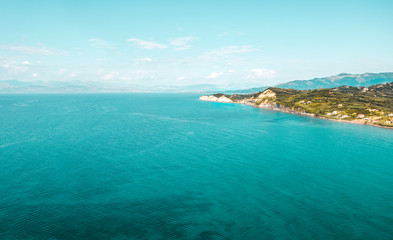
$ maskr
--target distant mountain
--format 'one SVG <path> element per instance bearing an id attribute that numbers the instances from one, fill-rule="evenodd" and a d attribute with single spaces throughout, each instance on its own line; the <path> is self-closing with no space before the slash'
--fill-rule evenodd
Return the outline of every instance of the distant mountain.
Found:
<path id="1" fill-rule="evenodd" d="M 71 82 L 53 81 L 41 81 L 29 82 L 14 80 L 8 80 L 4 81 L 0 81 L 0 93 L 94 93 L 117 92 L 131 93 L 132 92 L 159 92 L 174 93 L 176 92 L 181 93 L 185 92 L 202 93 L 212 93 L 218 91 L 222 91 L 226 88 L 221 86 L 212 84 L 202 84 L 179 86 L 158 85 L 152 86 L 144 86 L 122 82 L 114 83 L 109 83 L 89 81 L 75 81 Z"/>
<path id="2" fill-rule="evenodd" d="M 290 88 L 300 90 L 308 90 L 326 88 L 332 88 L 342 86 L 350 86 L 357 87 L 362 86 L 366 87 L 378 84 L 389 83 L 393 81 L 393 72 L 387 72 L 385 73 L 374 73 L 354 74 L 350 74 L 344 73 L 333 76 L 322 78 L 316 78 L 309 80 L 298 80 L 292 81 L 285 83 L 276 85 L 275 87 L 284 88 Z"/>
<path id="3" fill-rule="evenodd" d="M 9 80 L 5 81 L 0 81 L 0 93 L 74 93 L 129 92 L 183 92 L 208 93 L 221 92 L 227 94 L 245 94 L 261 92 L 268 88 L 268 86 L 239 90 L 226 90 L 229 86 L 224 86 L 212 84 L 202 84 L 178 86 L 159 85 L 153 86 L 144 86 L 122 82 L 112 83 L 106 82 L 84 81 L 63 82 L 61 81 L 39 81 L 29 82 L 14 80 Z M 284 88 L 290 88 L 300 90 L 307 90 L 325 88 L 332 88 L 345 85 L 354 87 L 363 86 L 367 87 L 372 85 L 393 82 L 393 72 L 387 73 L 377 73 L 349 74 L 343 73 L 338 75 L 322 78 L 316 78 L 309 80 L 298 80 L 276 85 L 275 87 Z"/>
<path id="4" fill-rule="evenodd" d="M 41 81 L 29 82 L 14 80 L 9 80 L 5 81 L 0 81 L 0 93 L 83 93 L 106 92 L 142 92 L 141 87 L 136 85 L 130 85 L 114 86 L 110 84 L 105 84 L 98 82 L 88 82 L 76 81 L 72 82 L 50 81 Z"/>
<path id="5" fill-rule="evenodd" d="M 237 90 L 223 91 L 223 93 L 228 94 L 245 94 L 252 93 L 261 92 L 267 89 L 268 88 L 270 87 L 266 86 L 264 87 L 251 88 L 249 89 Z"/>
<path id="6" fill-rule="evenodd" d="M 342 86 L 351 86 L 356 87 L 363 86 L 365 87 L 380 84 L 388 83 L 393 82 L 393 72 L 388 72 L 384 73 L 375 73 L 353 74 L 342 73 L 337 75 L 332 76 L 323 78 L 316 78 L 309 80 L 296 80 L 285 83 L 274 85 L 274 87 L 302 90 L 309 90 L 325 88 L 332 88 Z M 244 94 L 261 92 L 267 89 L 272 86 L 266 86 L 262 87 L 238 90 L 220 91 L 226 94 Z"/>

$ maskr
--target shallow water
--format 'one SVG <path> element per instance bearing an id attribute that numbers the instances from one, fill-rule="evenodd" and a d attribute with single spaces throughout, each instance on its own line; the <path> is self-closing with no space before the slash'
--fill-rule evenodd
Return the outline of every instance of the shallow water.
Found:
<path id="1" fill-rule="evenodd" d="M 0 95 L 0 239 L 393 239 L 393 130 L 310 118 L 254 108 L 242 105 L 198 101 L 198 96 L 189 94 L 57 94 L 25 95 Z"/>

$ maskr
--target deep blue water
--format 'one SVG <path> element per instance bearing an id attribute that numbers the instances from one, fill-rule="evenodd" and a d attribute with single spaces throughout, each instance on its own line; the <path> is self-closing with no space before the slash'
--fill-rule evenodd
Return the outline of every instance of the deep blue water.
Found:
<path id="1" fill-rule="evenodd" d="M 49 94 L 45 95 L 0 95 L 0 239 L 309 239 L 393 239 L 393 130 L 303 117 L 240 105 L 198 101 L 198 95 L 183 94 Z"/>

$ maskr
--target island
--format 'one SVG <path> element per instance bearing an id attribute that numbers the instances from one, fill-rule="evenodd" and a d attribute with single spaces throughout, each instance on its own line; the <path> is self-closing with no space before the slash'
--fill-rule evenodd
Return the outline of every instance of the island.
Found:
<path id="1" fill-rule="evenodd" d="M 312 117 L 376 126 L 382 127 L 393 128 L 393 83 L 387 83 L 385 84 L 379 84 L 367 87 L 360 87 L 344 86 L 333 88 L 329 88 L 310 90 L 300 90 L 271 87 L 262 92 L 250 94 L 235 94 L 229 95 L 220 93 L 209 95 L 202 95 L 199 99 L 203 101 L 207 101 L 244 104 L 259 108 L 275 110 L 284 112 Z"/>

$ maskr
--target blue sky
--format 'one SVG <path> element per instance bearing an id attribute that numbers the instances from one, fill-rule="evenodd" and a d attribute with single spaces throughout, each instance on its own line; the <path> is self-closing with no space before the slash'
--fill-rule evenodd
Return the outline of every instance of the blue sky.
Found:
<path id="1" fill-rule="evenodd" d="M 271 85 L 292 80 L 328 76 L 344 72 L 349 73 L 380 72 L 393 71 L 393 1 L 387 0 L 361 1 L 344 0 L 316 1 L 301 0 L 295 1 L 253 1 L 249 0 L 237 1 L 155 1 L 151 0 L 139 1 L 74 1 L 42 1 L 0 0 L 0 80 L 43 81 L 90 81 L 114 84 L 133 84 L 147 87 L 156 85 L 181 86 L 196 84 L 213 84 L 228 88 L 242 88 Z"/>

